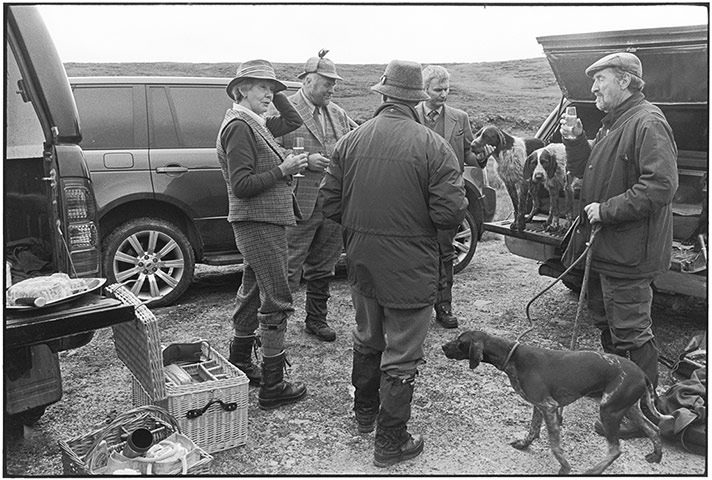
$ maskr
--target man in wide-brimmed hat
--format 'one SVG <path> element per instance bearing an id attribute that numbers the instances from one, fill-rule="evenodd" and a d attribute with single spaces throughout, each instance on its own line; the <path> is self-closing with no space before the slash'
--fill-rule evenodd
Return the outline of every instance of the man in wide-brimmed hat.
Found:
<path id="1" fill-rule="evenodd" d="M 342 224 L 356 321 L 354 332 L 352 382 L 355 388 L 354 409 L 359 432 L 370 432 L 376 427 L 374 465 L 383 467 L 417 456 L 423 451 L 423 438 L 407 432 L 417 368 L 424 363 L 423 344 L 427 333 L 437 289 L 439 266 L 438 229 L 452 229 L 464 219 L 468 205 L 457 157 L 444 139 L 420 123 L 414 107 L 428 97 L 424 91 L 420 63 L 394 60 L 387 67 L 380 81 L 371 89 L 383 96 L 383 102 L 373 118 L 348 134 L 337 143 L 320 192 L 324 215 Z"/>
<path id="2" fill-rule="evenodd" d="M 302 278 L 306 281 L 305 322 L 305 331 L 323 341 L 332 342 L 336 337 L 336 332 L 327 321 L 330 280 L 333 276 L 343 248 L 341 225 L 324 218 L 318 198 L 318 190 L 335 143 L 353 128 L 354 124 L 343 109 L 331 101 L 337 81 L 343 80 L 338 74 L 334 62 L 325 57 L 327 50 L 321 50 L 317 56 L 309 58 L 304 65 L 304 70 L 298 77 L 303 83 L 302 88 L 288 98 L 305 122 L 301 127 L 277 140 L 286 148 L 291 148 L 296 137 L 303 137 L 305 150 L 308 154 L 308 166 L 303 173 L 303 177 L 295 179 L 295 196 L 303 216 L 294 227 L 288 228 L 289 256 L 289 282 L 292 293 L 298 289 Z"/>
<path id="3" fill-rule="evenodd" d="M 295 225 L 295 216 L 300 216 L 294 205 L 290 178 L 306 165 L 306 155 L 287 155 L 274 138 L 290 132 L 302 125 L 302 119 L 282 92 L 286 87 L 276 76 L 271 64 L 264 60 L 250 60 L 239 65 L 234 79 L 227 85 L 227 93 L 234 101 L 233 107 L 226 112 L 216 142 L 218 160 L 228 189 L 229 209 L 228 220 L 233 228 L 236 245 L 245 260 L 242 281 L 236 296 L 236 307 L 232 317 L 234 335 L 231 340 L 229 360 L 245 373 L 251 385 L 260 386 L 257 403 L 261 409 L 271 409 L 300 400 L 306 395 L 306 388 L 302 383 L 285 381 L 283 377 L 286 353 L 284 349 L 287 320 L 294 311 L 287 276 L 287 243 L 286 228 Z M 262 356 L 261 368 L 254 364 L 251 355 L 259 326 Z M 274 116 L 264 116 L 273 102 L 279 114 Z"/>

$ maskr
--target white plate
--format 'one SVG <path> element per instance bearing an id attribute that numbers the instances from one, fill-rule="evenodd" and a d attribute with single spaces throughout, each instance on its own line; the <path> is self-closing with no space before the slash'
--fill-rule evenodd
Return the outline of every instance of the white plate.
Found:
<path id="1" fill-rule="evenodd" d="M 95 291 L 105 284 L 107 280 L 106 278 L 83 278 L 86 282 L 88 289 L 56 300 L 48 301 L 45 305 L 41 307 L 22 305 L 6 305 L 6 308 L 10 310 L 31 310 L 45 308 L 68 302 Z"/>

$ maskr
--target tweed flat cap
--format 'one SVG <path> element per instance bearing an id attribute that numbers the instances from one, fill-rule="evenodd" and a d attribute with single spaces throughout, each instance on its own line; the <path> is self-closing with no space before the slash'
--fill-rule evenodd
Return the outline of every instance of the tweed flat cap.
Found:
<path id="1" fill-rule="evenodd" d="M 617 52 L 604 57 L 595 62 L 586 69 L 585 72 L 587 76 L 592 77 L 597 72 L 606 68 L 619 68 L 624 71 L 641 78 L 643 74 L 642 69 L 642 64 L 637 56 L 628 52 Z"/>
<path id="2" fill-rule="evenodd" d="M 274 92 L 284 91 L 287 88 L 285 84 L 276 79 L 276 75 L 273 66 L 269 61 L 257 59 L 244 62 L 238 66 L 235 78 L 232 79 L 226 88 L 227 93 L 230 98 L 233 98 L 231 94 L 233 87 L 237 84 L 247 79 L 268 80 L 272 81 L 275 85 Z"/>
<path id="3" fill-rule="evenodd" d="M 372 86 L 371 89 L 376 92 L 391 98 L 406 101 L 422 101 L 430 98 L 423 89 L 422 70 L 421 65 L 416 62 L 396 60 L 392 60 L 387 66 L 380 82 Z"/>

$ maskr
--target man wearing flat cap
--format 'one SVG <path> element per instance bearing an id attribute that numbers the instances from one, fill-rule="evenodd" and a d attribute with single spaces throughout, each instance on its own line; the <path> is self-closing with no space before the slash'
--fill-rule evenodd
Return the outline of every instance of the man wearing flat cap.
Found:
<path id="1" fill-rule="evenodd" d="M 388 65 L 380 82 L 371 88 L 384 98 L 373 118 L 342 138 L 336 145 L 320 191 L 325 216 L 342 224 L 356 321 L 353 337 L 352 383 L 354 387 L 354 409 L 359 432 L 366 433 L 376 428 L 373 463 L 379 468 L 418 456 L 423 451 L 423 440 L 420 435 L 410 435 L 407 428 L 418 367 L 424 363 L 423 348 L 437 291 L 439 265 L 438 230 L 453 229 L 464 219 L 468 205 L 458 159 L 449 144 L 438 134 L 420 123 L 415 106 L 428 97 L 423 88 L 421 67 L 419 63 L 394 60 Z"/>
<path id="2" fill-rule="evenodd" d="M 661 110 L 646 100 L 642 92 L 644 85 L 642 65 L 638 57 L 626 51 L 605 56 L 588 67 L 584 73 L 593 79 L 591 90 L 595 97 L 596 107 L 606 114 L 592 144 L 588 142 L 580 118 L 572 128 L 562 119 L 561 133 L 567 152 L 569 170 L 583 181 L 580 195 L 582 210 L 563 258 L 567 268 L 582 253 L 594 224 L 602 226 L 592 245 L 592 276 L 588 286 L 588 306 L 596 325 L 601 331 L 601 343 L 604 351 L 628 357 L 642 369 L 653 384 L 658 385 L 658 351 L 651 327 L 652 281 L 654 276 L 669 269 L 672 249 L 672 218 L 671 203 L 678 186 L 677 149 L 671 128 Z M 645 435 L 629 422 L 621 425 L 621 438 Z M 602 434 L 603 426 L 597 421 L 596 430 Z"/>
<path id="3" fill-rule="evenodd" d="M 288 268 L 290 290 L 294 292 L 298 289 L 302 278 L 306 281 L 305 331 L 323 341 L 335 341 L 336 333 L 327 321 L 327 301 L 330 296 L 329 285 L 343 248 L 341 225 L 323 217 L 318 199 L 318 190 L 335 143 L 356 125 L 341 107 L 331 102 L 336 82 L 343 80 L 337 73 L 335 63 L 326 57 L 327 50 L 321 50 L 318 56 L 308 59 L 302 72 L 298 77 L 303 83 L 302 88 L 288 99 L 299 113 L 304 123 L 300 128 L 278 139 L 284 148 L 292 148 L 296 136 L 304 139 L 304 151 L 308 153 L 308 165 L 301 178 L 295 178 L 294 192 L 302 214 L 302 219 L 298 219 L 296 226 L 288 228 L 289 256 Z"/>

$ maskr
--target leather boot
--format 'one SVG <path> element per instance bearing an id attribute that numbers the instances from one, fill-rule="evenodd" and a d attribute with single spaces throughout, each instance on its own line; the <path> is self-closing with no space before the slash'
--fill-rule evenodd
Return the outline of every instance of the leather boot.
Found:
<path id="1" fill-rule="evenodd" d="M 321 279 L 308 280 L 306 287 L 306 301 L 305 308 L 306 312 L 305 331 L 310 334 L 314 335 L 321 340 L 329 342 L 334 341 L 336 337 L 336 332 L 327 324 L 327 312 L 328 314 L 327 302 L 330 296 L 329 291 L 329 278 L 319 278 Z"/>
<path id="2" fill-rule="evenodd" d="M 266 410 L 272 409 L 298 401 L 306 395 L 307 391 L 306 387 L 301 383 L 291 383 L 284 381 L 285 352 L 283 350 L 280 354 L 273 356 L 263 356 L 262 369 L 262 381 L 258 396 L 259 404 L 260 408 Z"/>
<path id="3" fill-rule="evenodd" d="M 377 425 L 374 452 L 374 465 L 380 468 L 386 467 L 417 456 L 423 451 L 424 441 L 420 435 L 411 435 L 407 430 L 407 423 L 410 418 L 414 376 L 404 379 L 393 377 L 385 373 L 381 375 L 380 390 L 381 404 L 377 420 Z"/>
<path id="4" fill-rule="evenodd" d="M 451 307 L 450 303 L 443 302 L 436 305 L 435 309 L 436 315 L 436 321 L 441 324 L 445 328 L 458 328 L 458 321 L 457 317 L 452 314 Z"/>
<path id="5" fill-rule="evenodd" d="M 255 343 L 259 346 L 259 339 L 254 335 L 248 336 L 235 336 L 230 344 L 229 362 L 241 370 L 249 378 L 249 385 L 254 386 L 260 386 L 262 377 L 260 369 L 256 364 L 252 362 L 252 354 Z"/>
<path id="6" fill-rule="evenodd" d="M 369 433 L 374 430 L 379 408 L 379 389 L 381 377 L 380 363 L 381 359 L 381 353 L 365 354 L 354 349 L 353 354 L 352 383 L 355 389 L 354 396 L 354 410 L 359 433 Z"/>

